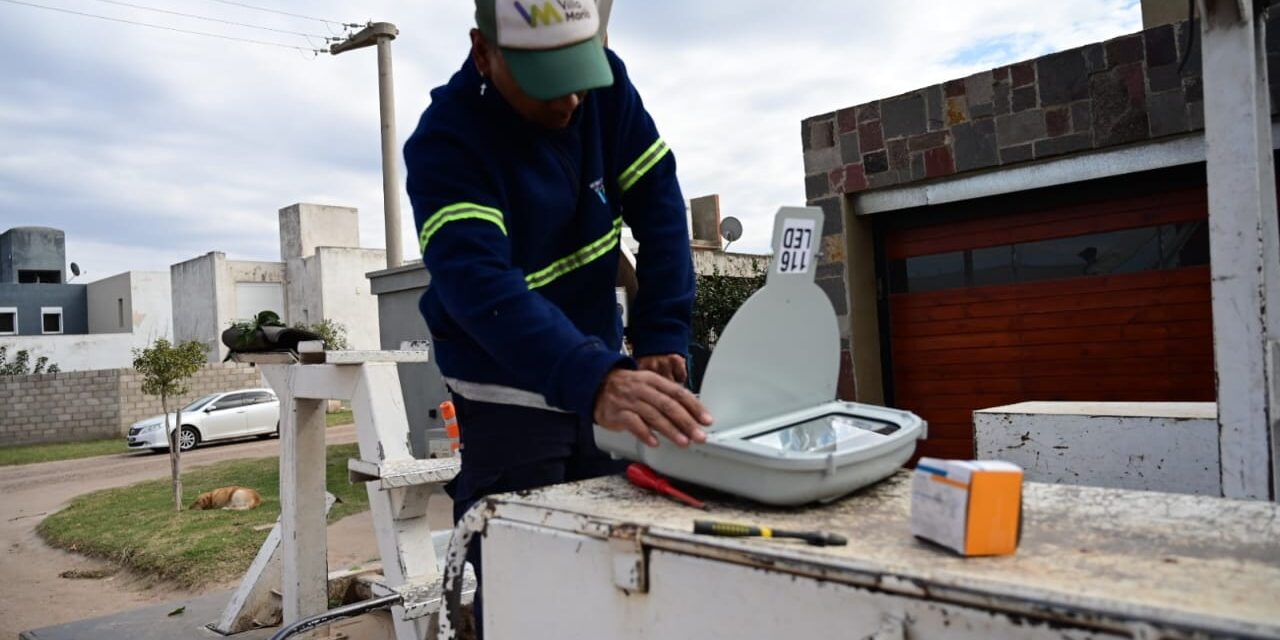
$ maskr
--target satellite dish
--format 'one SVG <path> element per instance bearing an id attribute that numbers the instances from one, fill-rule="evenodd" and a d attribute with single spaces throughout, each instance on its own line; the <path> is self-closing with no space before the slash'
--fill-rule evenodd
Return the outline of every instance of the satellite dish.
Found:
<path id="1" fill-rule="evenodd" d="M 723 219 L 720 225 L 720 234 L 727 242 L 731 243 L 742 237 L 743 229 L 741 222 L 736 218 L 731 216 Z"/>
<path id="2" fill-rule="evenodd" d="M 70 270 L 74 276 L 80 276 L 81 272 L 80 268 L 77 263 L 73 262 L 70 265 Z"/>

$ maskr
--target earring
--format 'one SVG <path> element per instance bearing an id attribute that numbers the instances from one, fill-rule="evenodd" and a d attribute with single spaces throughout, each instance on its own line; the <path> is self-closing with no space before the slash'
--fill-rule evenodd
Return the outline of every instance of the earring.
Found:
<path id="1" fill-rule="evenodd" d="M 482 73 L 480 76 L 481 80 L 480 87 L 480 95 L 484 97 L 487 87 L 487 79 Z"/>

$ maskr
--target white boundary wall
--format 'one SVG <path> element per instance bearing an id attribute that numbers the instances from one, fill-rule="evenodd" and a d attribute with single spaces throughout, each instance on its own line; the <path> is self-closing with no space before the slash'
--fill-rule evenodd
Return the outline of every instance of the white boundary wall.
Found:
<path id="1" fill-rule="evenodd" d="M 1005 460 L 1024 467 L 1027 479 L 1031 481 L 1218 496 L 1222 495 L 1216 404 L 1212 403 L 1028 402 L 974 412 L 976 452 L 979 458 Z"/>

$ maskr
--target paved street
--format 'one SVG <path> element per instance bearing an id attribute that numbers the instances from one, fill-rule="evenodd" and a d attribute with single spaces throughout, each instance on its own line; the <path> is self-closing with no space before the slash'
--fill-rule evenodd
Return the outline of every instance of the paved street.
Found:
<path id="1" fill-rule="evenodd" d="M 73 497 L 100 489 L 127 485 L 170 475 L 168 455 L 130 452 L 117 455 L 0 468 L 0 580 L 0 640 L 15 639 L 20 631 L 125 610 L 174 599 L 185 595 L 165 585 L 154 585 L 126 573 L 99 580 L 75 580 L 60 578 L 59 574 L 69 569 L 85 570 L 103 567 L 104 563 L 48 547 L 35 534 L 35 526 L 47 515 L 63 507 Z M 330 553 L 331 567 L 366 560 L 377 554 L 366 512 L 330 526 L 331 543 L 337 553 Z M 279 439 L 208 445 L 183 455 L 183 470 L 231 459 L 278 456 Z M 349 425 L 327 429 L 326 436 L 330 444 L 355 442 L 355 428 Z M 224 589 L 229 585 L 211 585 L 208 589 Z M 338 544 L 335 533 L 344 541 Z"/>

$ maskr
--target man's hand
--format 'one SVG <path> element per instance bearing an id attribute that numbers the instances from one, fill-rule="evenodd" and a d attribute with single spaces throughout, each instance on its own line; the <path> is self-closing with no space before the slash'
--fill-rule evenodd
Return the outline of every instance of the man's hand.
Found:
<path id="1" fill-rule="evenodd" d="M 686 383 L 687 375 L 686 362 L 684 357 L 676 354 L 667 354 L 665 355 L 651 355 L 638 358 L 637 363 L 641 370 L 651 371 L 668 379 L 680 384 Z"/>
<path id="2" fill-rule="evenodd" d="M 651 371 L 634 371 L 626 369 L 613 369 L 606 377 L 597 395 L 593 416 L 596 424 L 613 431 L 629 431 L 648 446 L 657 447 L 659 443 L 654 433 L 656 431 L 678 446 L 687 447 L 691 442 L 705 442 L 706 436 L 701 427 L 712 424 L 712 417 L 694 395 L 682 386 Z"/>

